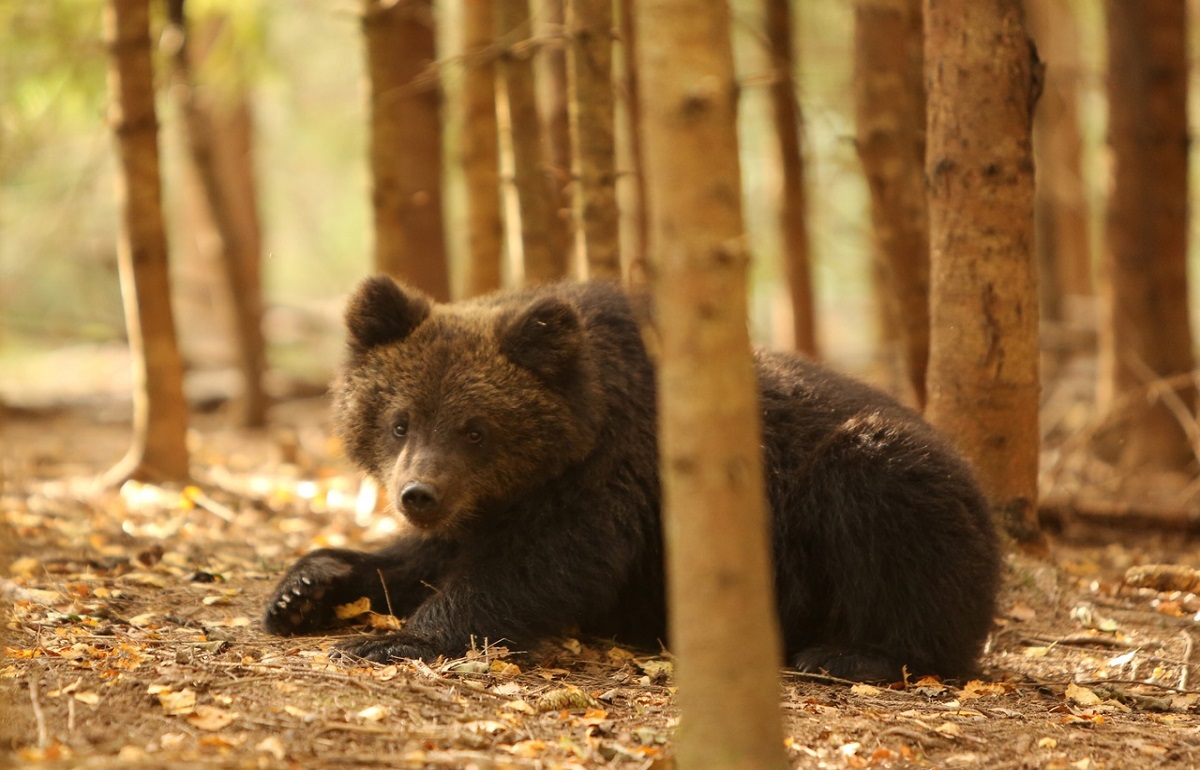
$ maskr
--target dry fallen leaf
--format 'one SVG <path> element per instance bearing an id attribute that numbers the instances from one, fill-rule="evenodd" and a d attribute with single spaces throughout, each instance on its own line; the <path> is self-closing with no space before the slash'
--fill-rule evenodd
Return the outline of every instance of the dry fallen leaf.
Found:
<path id="1" fill-rule="evenodd" d="M 1065 694 L 1068 700 L 1081 706 L 1088 707 L 1098 705 L 1103 701 L 1095 692 L 1088 688 L 1077 685 L 1073 682 L 1068 684 Z"/>
<path id="2" fill-rule="evenodd" d="M 193 712 L 196 702 L 196 694 L 192 689 L 187 689 L 177 692 L 160 685 L 151 685 L 148 691 L 152 694 L 156 695 L 160 703 L 170 715 L 185 715 Z"/>
<path id="3" fill-rule="evenodd" d="M 285 750 L 281 740 L 276 736 L 269 736 L 258 743 L 255 747 L 257 751 L 269 754 L 277 761 L 282 761 L 285 756 Z"/>
<path id="4" fill-rule="evenodd" d="M 187 716 L 188 723 L 197 728 L 208 731 L 214 731 L 222 729 L 234 721 L 238 715 L 234 713 L 218 707 L 207 705 L 198 705 L 192 714 Z"/>
<path id="5" fill-rule="evenodd" d="M 335 612 L 337 619 L 346 620 L 354 618 L 370 611 L 371 605 L 369 597 L 363 596 L 353 602 L 336 606 Z"/>
<path id="6" fill-rule="evenodd" d="M 357 719 L 367 722 L 376 722 L 380 721 L 387 716 L 388 712 L 387 707 L 376 705 L 365 708 L 356 714 Z"/>

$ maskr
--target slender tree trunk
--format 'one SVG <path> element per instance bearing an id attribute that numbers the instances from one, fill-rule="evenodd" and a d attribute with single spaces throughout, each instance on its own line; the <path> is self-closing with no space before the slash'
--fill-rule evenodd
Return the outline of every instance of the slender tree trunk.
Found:
<path id="1" fill-rule="evenodd" d="M 626 271 L 630 285 L 643 285 L 648 279 L 647 257 L 649 234 L 648 215 L 647 211 L 643 145 L 640 128 L 640 89 L 637 60 L 635 53 L 637 33 L 633 0 L 618 0 L 620 12 L 620 37 L 622 49 L 625 120 L 622 128 L 626 133 L 626 142 L 629 168 L 622 171 L 630 177 L 632 189 L 629 196 L 628 215 L 631 223 Z"/>
<path id="2" fill-rule="evenodd" d="M 109 82 L 110 97 L 109 118 L 116 141 L 120 166 L 116 187 L 121 213 L 118 261 L 127 326 L 134 363 L 134 444 L 123 460 L 106 474 L 106 482 L 118 484 L 126 480 L 186 480 L 189 460 L 186 444 L 187 408 L 182 385 L 183 375 L 171 307 L 166 234 L 163 223 L 155 99 L 149 31 L 148 0 L 110 0 L 105 9 L 105 28 L 110 57 Z"/>
<path id="3" fill-rule="evenodd" d="M 249 160 L 252 148 L 249 106 L 244 98 L 231 110 L 222 111 L 213 101 L 203 99 L 196 91 L 192 74 L 191 50 L 183 0 L 167 0 L 168 22 L 176 28 L 178 42 L 171 54 L 174 88 L 184 119 L 187 144 L 192 166 L 203 190 L 206 207 L 221 248 L 219 261 L 223 268 L 233 310 L 238 362 L 244 390 L 236 402 L 236 422 L 243 427 L 260 427 L 266 424 L 268 401 L 263 383 L 266 368 L 265 345 L 262 329 L 262 302 L 260 273 L 261 247 L 254 179 Z"/>
<path id="4" fill-rule="evenodd" d="M 573 192 L 572 173 L 572 144 L 569 113 L 567 46 L 565 35 L 565 0 L 533 0 L 538 22 L 534 28 L 536 39 L 533 66 L 543 141 L 541 156 L 546 179 L 549 209 L 548 234 L 551 250 L 563 260 L 569 273 L 574 265 L 573 257 L 577 251 L 572 219 Z"/>
<path id="5" fill-rule="evenodd" d="M 1154 380 L 1190 371 L 1194 366 L 1187 300 L 1188 155 L 1186 14 L 1183 0 L 1145 0 L 1136 4 L 1110 0 L 1105 3 L 1109 44 L 1109 141 L 1114 162 L 1113 185 L 1107 213 L 1105 262 L 1112 314 L 1101 327 L 1101 405 L 1131 404 L 1135 407 L 1116 418 L 1120 425 L 1114 451 L 1121 467 L 1179 469 L 1193 458 L 1195 389 L 1190 386 L 1152 403 L 1139 397 Z"/>
<path id="6" fill-rule="evenodd" d="M 614 92 L 612 80 L 613 0 L 568 0 L 568 25 L 570 40 L 568 60 L 571 142 L 573 149 L 573 174 L 577 184 L 572 196 L 576 229 L 582 235 L 589 277 L 620 279 L 621 271 L 616 185 Z"/>
<path id="7" fill-rule="evenodd" d="M 532 51 L 529 0 L 497 0 L 493 5 L 498 43 L 501 47 L 498 69 L 509 116 L 509 144 L 513 158 L 514 184 L 519 202 L 522 255 L 526 283 L 536 283 L 558 279 L 568 275 L 568 253 L 554 248 L 551 233 L 556 215 L 552 192 L 548 186 L 553 183 L 544 170 L 540 123 L 535 96 Z"/>
<path id="8" fill-rule="evenodd" d="M 466 65 L 462 94 L 464 102 L 462 148 L 461 156 L 466 185 L 469 255 L 466 272 L 466 295 L 475 296 L 500 288 L 502 281 L 503 225 L 501 204 L 494 58 L 491 48 L 494 38 L 491 2 L 468 2 L 463 6 Z"/>
<path id="9" fill-rule="evenodd" d="M 921 0 L 858 0 L 855 15 L 855 95 L 858 151 L 871 194 L 871 212 L 880 282 L 892 333 L 900 344 L 905 371 L 917 405 L 923 406 L 926 399 L 926 376 L 929 352 L 929 237 L 924 169 L 925 155 L 925 104 Z"/>
<path id="10" fill-rule="evenodd" d="M 441 127 L 439 78 L 433 67 L 436 60 L 434 25 L 431 0 L 363 0 L 363 24 L 370 84 L 370 163 L 372 171 L 376 269 L 394 276 L 442 301 L 450 299 L 442 205 Z"/>
<path id="11" fill-rule="evenodd" d="M 1042 318 L 1078 327 L 1089 321 L 1094 298 L 1089 231 L 1089 216 L 1083 172 L 1078 93 L 1081 67 L 1077 23 L 1069 0 L 1026 0 L 1030 29 L 1037 43 L 1039 55 L 1047 64 L 1045 90 L 1035 115 L 1034 132 L 1034 153 L 1038 171 L 1035 218 L 1037 252 L 1040 269 Z"/>
<path id="12" fill-rule="evenodd" d="M 800 134 L 803 123 L 795 89 L 790 0 L 767 0 L 767 31 L 774 70 L 771 91 L 775 128 L 779 143 L 783 181 L 781 216 L 785 271 L 792 301 L 794 346 L 798 351 L 815 358 L 819 354 L 815 318 L 815 302 L 811 274 L 810 246 L 807 222 L 807 200 Z"/>
<path id="13" fill-rule="evenodd" d="M 642 111 L 653 228 L 654 280 L 659 354 L 659 412 L 671 634 L 681 715 L 677 760 L 680 768 L 785 768 L 783 753 L 777 672 L 782 653 L 773 600 L 756 381 L 745 320 L 748 258 L 741 212 L 734 78 L 728 9 L 724 3 L 710 4 L 701 12 L 688 0 L 639 0 L 636 9 L 641 36 L 636 52 L 644 85 Z"/>
<path id="14" fill-rule="evenodd" d="M 928 92 L 927 166 L 931 256 L 931 335 L 927 414 L 973 461 L 998 522 L 1021 541 L 1037 538 L 1038 397 L 1039 393 L 1036 275 L 1033 253 L 1033 167 L 1030 132 L 1039 72 L 1026 32 L 1021 0 L 925 0 L 925 67 Z"/>

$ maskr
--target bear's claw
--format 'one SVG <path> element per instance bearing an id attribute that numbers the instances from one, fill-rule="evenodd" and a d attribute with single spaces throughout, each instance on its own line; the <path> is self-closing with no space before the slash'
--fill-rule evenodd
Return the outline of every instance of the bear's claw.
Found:
<path id="1" fill-rule="evenodd" d="M 315 632 L 332 626 L 336 623 L 335 606 L 358 597 L 344 598 L 340 596 L 353 588 L 355 565 L 335 552 L 324 550 L 310 553 L 298 561 L 280 582 L 268 604 L 263 622 L 267 632 L 285 636 Z"/>

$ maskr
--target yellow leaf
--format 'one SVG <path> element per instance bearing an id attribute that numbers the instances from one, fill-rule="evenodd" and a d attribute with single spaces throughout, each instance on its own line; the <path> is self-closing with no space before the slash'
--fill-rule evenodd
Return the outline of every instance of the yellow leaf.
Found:
<path id="1" fill-rule="evenodd" d="M 859 683 L 852 686 L 850 689 L 853 694 L 868 697 L 873 697 L 881 694 L 882 690 L 876 687 L 867 684 Z"/>
<path id="2" fill-rule="evenodd" d="M 261 752 L 269 754 L 274 757 L 276 761 L 282 761 L 285 756 L 285 751 L 281 740 L 275 736 L 270 736 L 255 745 L 255 750 Z"/>
<path id="3" fill-rule="evenodd" d="M 197 728 L 208 731 L 214 731 L 222 729 L 234 721 L 237 714 L 218 707 L 207 705 L 200 705 L 195 707 L 195 711 L 187 717 L 188 723 Z"/>
<path id="4" fill-rule="evenodd" d="M 518 675 L 522 672 L 517 665 L 501 660 L 494 660 L 489 667 L 489 672 L 501 678 L 510 678 Z"/>
<path id="5" fill-rule="evenodd" d="M 534 758 L 545 752 L 548 746 L 544 741 L 538 740 L 524 740 L 504 748 L 516 756 L 527 758 Z"/>
<path id="6" fill-rule="evenodd" d="M 371 605 L 369 597 L 364 596 L 351 603 L 340 605 L 335 607 L 335 613 L 338 619 L 345 620 L 357 617 L 371 610 Z"/>
<path id="7" fill-rule="evenodd" d="M 32 576 L 41 571 L 41 565 L 38 560 L 30 557 L 22 557 L 12 562 L 10 566 L 10 573 L 19 576 Z"/>
<path id="8" fill-rule="evenodd" d="M 403 620 L 393 615 L 381 614 L 373 612 L 368 612 L 366 618 L 368 627 L 375 630 L 400 631 L 403 626 Z"/>
<path id="9" fill-rule="evenodd" d="M 1065 694 L 1067 699 L 1081 706 L 1088 707 L 1098 705 L 1103 701 L 1095 692 L 1088 688 L 1077 685 L 1073 682 L 1068 684 Z"/>
<path id="10" fill-rule="evenodd" d="M 175 692 L 165 688 L 155 693 L 160 703 L 170 715 L 185 715 L 193 712 L 196 704 L 196 693 L 190 689 Z"/>
<path id="11" fill-rule="evenodd" d="M 962 734 L 962 730 L 959 725 L 949 722 L 945 722 L 935 728 L 935 732 L 948 737 L 960 737 Z"/>
<path id="12" fill-rule="evenodd" d="M 365 708 L 356 714 L 357 718 L 363 721 L 370 722 L 377 722 L 382 720 L 388 713 L 386 707 L 376 705 Z"/>
<path id="13" fill-rule="evenodd" d="M 514 699 L 503 704 L 502 708 L 526 714 L 533 714 L 537 712 L 529 703 L 522 699 Z"/>
<path id="14" fill-rule="evenodd" d="M 99 694 L 93 691 L 84 691 L 80 692 L 75 692 L 73 695 L 74 699 L 88 705 L 95 705 L 99 703 L 100 699 Z"/>

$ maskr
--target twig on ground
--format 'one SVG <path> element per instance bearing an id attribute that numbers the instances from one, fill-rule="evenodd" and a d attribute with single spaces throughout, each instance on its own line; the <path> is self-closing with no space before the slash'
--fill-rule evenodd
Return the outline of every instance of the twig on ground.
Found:
<path id="1" fill-rule="evenodd" d="M 1183 640 L 1185 644 L 1183 655 L 1183 663 L 1181 670 L 1179 688 L 1186 689 L 1188 684 L 1190 663 L 1192 656 L 1194 645 L 1194 641 L 1191 635 L 1185 630 L 1180 630 L 1179 635 Z"/>
<path id="2" fill-rule="evenodd" d="M 38 681 L 36 674 L 29 681 L 30 696 L 32 708 L 37 727 L 38 741 L 38 747 L 42 749 L 46 748 L 48 744 L 48 737 L 44 713 L 40 703 Z"/>

